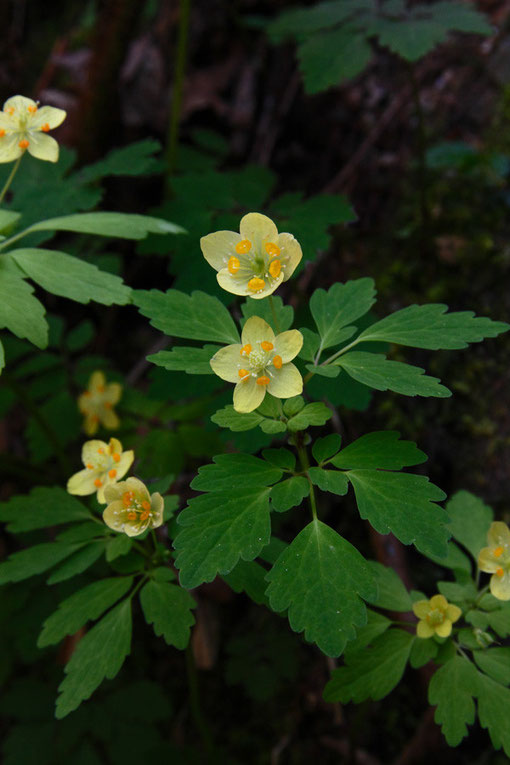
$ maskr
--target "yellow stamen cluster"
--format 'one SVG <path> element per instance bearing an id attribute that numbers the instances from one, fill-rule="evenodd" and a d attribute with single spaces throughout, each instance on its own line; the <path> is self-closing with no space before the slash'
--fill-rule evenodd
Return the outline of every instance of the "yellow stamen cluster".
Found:
<path id="1" fill-rule="evenodd" d="M 238 368 L 238 375 L 242 382 L 247 382 L 251 375 L 256 376 L 256 381 L 258 385 L 268 385 L 270 382 L 270 377 L 266 374 L 260 374 L 272 365 L 277 369 L 281 369 L 283 363 L 280 355 L 270 355 L 274 349 L 274 345 L 271 341 L 259 341 L 258 347 L 253 348 L 251 344 L 245 344 L 240 351 L 240 355 L 247 358 L 250 363 L 250 370 L 243 367 Z"/>

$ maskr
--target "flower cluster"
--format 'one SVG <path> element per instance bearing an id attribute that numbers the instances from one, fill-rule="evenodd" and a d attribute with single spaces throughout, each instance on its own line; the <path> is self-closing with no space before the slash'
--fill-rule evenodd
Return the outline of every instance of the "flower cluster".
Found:
<path id="1" fill-rule="evenodd" d="M 289 233 L 279 233 L 273 221 L 266 216 L 258 213 L 249 213 L 243 217 L 240 223 L 240 233 L 228 231 L 219 231 L 202 237 L 200 244 L 205 259 L 217 272 L 217 280 L 222 288 L 233 294 L 261 299 L 273 293 L 282 282 L 288 280 L 298 265 L 302 257 L 301 247 L 295 238 Z"/>
<path id="2" fill-rule="evenodd" d="M 487 537 L 488 545 L 480 551 L 478 559 L 478 566 L 481 571 L 493 574 L 490 581 L 490 590 L 493 596 L 498 599 L 504 601 L 510 600 L 510 530 L 506 523 L 500 522 L 493 522 L 490 527 Z"/>
<path id="3" fill-rule="evenodd" d="M 415 602 L 413 606 L 413 612 L 418 617 L 419 621 L 417 625 L 417 636 L 420 638 L 429 638 L 435 635 L 444 638 L 448 637 L 452 631 L 452 624 L 456 622 L 462 614 L 462 610 L 457 606 L 449 603 L 443 595 L 437 594 L 429 600 L 423 600 Z"/>
<path id="4" fill-rule="evenodd" d="M 6 163 L 17 159 L 27 152 L 38 159 L 53 162 L 57 162 L 59 154 L 59 145 L 48 133 L 51 129 L 58 127 L 64 120 L 67 114 L 64 110 L 49 106 L 39 107 L 38 103 L 24 96 L 16 95 L 6 101 L 0 114 L 0 163 Z"/>
<path id="5" fill-rule="evenodd" d="M 107 384 L 103 371 L 96 371 L 91 375 L 87 389 L 78 397 L 78 406 L 81 413 L 85 415 L 83 427 L 87 435 L 91 436 L 96 433 L 100 424 L 111 430 L 118 428 L 120 422 L 112 407 L 119 401 L 122 393 L 122 386 L 117 382 Z"/>

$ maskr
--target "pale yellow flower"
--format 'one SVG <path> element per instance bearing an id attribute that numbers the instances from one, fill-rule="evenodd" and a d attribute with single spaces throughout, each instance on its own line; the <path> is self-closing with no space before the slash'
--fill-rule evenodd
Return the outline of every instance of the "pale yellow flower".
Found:
<path id="1" fill-rule="evenodd" d="M 413 604 L 413 611 L 420 620 L 417 625 L 417 636 L 421 638 L 429 638 L 435 635 L 445 638 L 451 634 L 452 630 L 452 624 L 460 618 L 462 611 L 458 606 L 448 603 L 447 599 L 442 595 L 439 594 L 434 596 L 429 600 L 424 600 L 418 601 Z"/>
<path id="2" fill-rule="evenodd" d="M 67 484 L 67 490 L 70 494 L 84 496 L 97 492 L 97 498 L 100 503 L 105 503 L 104 492 L 106 487 L 115 483 L 127 473 L 134 459 L 134 454 L 132 450 L 122 452 L 122 445 L 118 439 L 111 438 L 108 444 L 100 440 L 89 440 L 82 447 L 82 459 L 85 469 L 78 472 L 71 477 Z"/>
<path id="3" fill-rule="evenodd" d="M 102 371 L 95 371 L 90 378 L 87 390 L 78 397 L 78 406 L 81 413 L 85 415 L 83 427 L 88 436 L 94 435 L 97 431 L 100 424 L 111 430 L 118 428 L 120 421 L 112 407 L 121 399 L 122 387 L 119 383 L 106 383 L 105 377 Z"/>
<path id="4" fill-rule="evenodd" d="M 489 546 L 482 549 L 479 554 L 478 561 L 478 566 L 481 571 L 493 574 L 490 581 L 490 590 L 493 596 L 500 600 L 505 601 L 510 600 L 510 530 L 506 523 L 500 522 L 493 522 L 488 532 L 487 539 Z"/>
<path id="5" fill-rule="evenodd" d="M 49 106 L 39 107 L 37 103 L 31 99 L 17 94 L 6 101 L 0 114 L 0 162 L 4 163 L 16 160 L 26 151 L 38 159 L 53 162 L 57 162 L 59 154 L 58 142 L 47 134 L 50 130 L 59 126 L 66 117 L 66 112 L 61 109 Z"/>
<path id="6" fill-rule="evenodd" d="M 236 383 L 233 399 L 234 410 L 244 413 L 251 412 L 261 404 L 266 392 L 278 398 L 289 398 L 301 394 L 303 387 L 303 381 L 300 373 L 294 364 L 290 363 L 300 351 L 303 343 L 303 335 L 297 330 L 289 330 L 276 336 L 270 326 L 261 317 L 253 316 L 246 321 L 242 333 L 241 344 L 228 345 L 217 352 L 210 360 L 211 367 L 218 376 L 226 381 Z"/>
<path id="7" fill-rule="evenodd" d="M 219 231 L 202 237 L 200 242 L 203 255 L 210 265 L 218 272 L 217 277 L 218 282 L 223 289 L 234 294 L 261 299 L 273 293 L 282 282 L 288 280 L 298 265 L 302 257 L 301 247 L 295 238 L 289 233 L 278 233 L 277 227 L 271 219 L 259 213 L 249 213 L 243 217 L 240 223 L 240 233 L 229 231 Z"/>
<path id="8" fill-rule="evenodd" d="M 106 525 L 116 531 L 125 533 L 129 537 L 138 536 L 148 528 L 153 529 L 163 525 L 164 500 L 159 493 L 150 494 L 146 486 L 138 479 L 131 477 L 125 481 L 106 487 L 105 492 L 105 498 L 108 504 L 103 513 L 103 518 Z"/>

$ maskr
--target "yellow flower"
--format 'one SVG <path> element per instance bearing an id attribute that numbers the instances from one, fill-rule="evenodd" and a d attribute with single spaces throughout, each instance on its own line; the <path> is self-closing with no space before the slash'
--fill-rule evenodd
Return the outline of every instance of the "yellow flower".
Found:
<path id="1" fill-rule="evenodd" d="M 264 398 L 266 391 L 277 398 L 288 398 L 301 394 L 303 387 L 303 381 L 301 375 L 295 365 L 289 362 L 299 353 L 303 343 L 303 335 L 297 330 L 289 330 L 276 336 L 270 326 L 260 317 L 252 316 L 245 323 L 241 337 L 242 343 L 229 345 L 218 351 L 209 362 L 213 370 L 221 379 L 236 383 L 233 399 L 234 410 L 243 413 L 251 412 L 259 406 Z"/>
<path id="2" fill-rule="evenodd" d="M 420 620 L 417 625 L 417 636 L 421 638 L 431 638 L 434 634 L 444 638 L 448 637 L 452 631 L 452 624 L 460 618 L 462 611 L 459 607 L 449 603 L 443 595 L 438 594 L 434 596 L 429 600 L 424 600 L 418 601 L 413 604 L 413 610 L 415 614 Z"/>
<path id="3" fill-rule="evenodd" d="M 125 481 L 106 487 L 105 492 L 105 497 L 108 504 L 103 513 L 103 518 L 106 525 L 116 531 L 122 532 L 131 537 L 138 536 L 148 528 L 153 529 L 163 525 L 163 518 L 164 500 L 159 493 L 150 494 L 146 486 L 138 479 L 131 477 Z"/>
<path id="4" fill-rule="evenodd" d="M 49 106 L 39 107 L 36 102 L 23 96 L 18 95 L 7 99 L 0 114 L 0 163 L 10 162 L 17 159 L 26 151 L 38 159 L 53 162 L 57 162 L 59 154 L 59 147 L 57 142 L 47 134 L 52 129 L 58 127 L 64 120 L 67 114 L 64 110 Z"/>
<path id="5" fill-rule="evenodd" d="M 78 472 L 71 477 L 67 484 L 67 490 L 70 494 L 84 496 L 97 492 L 97 498 L 100 503 L 105 503 L 104 492 L 106 487 L 115 483 L 126 474 L 134 459 L 134 452 L 131 450 L 123 452 L 121 442 L 112 437 L 107 445 L 105 441 L 95 440 L 86 441 L 82 449 L 82 459 L 85 469 Z"/>
<path id="6" fill-rule="evenodd" d="M 90 378 L 87 390 L 78 397 L 78 406 L 81 413 L 85 415 L 83 428 L 88 435 L 93 436 L 98 429 L 100 423 L 106 428 L 112 430 L 119 426 L 119 419 L 113 410 L 113 406 L 121 399 L 122 387 L 119 383 L 111 383 L 107 384 L 103 372 L 95 371 Z"/>
<path id="7" fill-rule="evenodd" d="M 240 223 L 240 233 L 228 231 L 219 231 L 202 237 L 200 243 L 203 254 L 208 263 L 218 272 L 217 277 L 218 282 L 223 289 L 234 294 L 261 299 L 273 293 L 282 282 L 288 280 L 298 265 L 302 257 L 301 247 L 295 238 L 289 233 L 279 233 L 274 222 L 266 216 L 258 213 L 249 213 L 243 217 Z"/>
<path id="8" fill-rule="evenodd" d="M 493 596 L 500 600 L 505 601 L 510 600 L 510 530 L 506 523 L 500 522 L 493 522 L 488 532 L 487 539 L 489 546 L 482 549 L 479 554 L 478 565 L 481 571 L 493 574 L 490 581 L 490 590 Z"/>

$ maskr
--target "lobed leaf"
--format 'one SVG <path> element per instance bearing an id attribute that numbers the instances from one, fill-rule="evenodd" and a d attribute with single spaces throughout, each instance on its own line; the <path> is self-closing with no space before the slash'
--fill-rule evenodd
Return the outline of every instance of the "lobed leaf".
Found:
<path id="1" fill-rule="evenodd" d="M 140 593 L 140 600 L 143 612 L 147 623 L 153 624 L 155 634 L 163 637 L 167 644 L 172 645 L 181 650 L 185 648 L 189 642 L 190 628 L 196 622 L 191 611 L 196 605 L 195 601 L 187 591 L 176 585 L 165 581 L 156 581 L 152 580 L 145 585 Z"/>
<path id="2" fill-rule="evenodd" d="M 170 371 L 183 371 L 189 374 L 214 374 L 210 364 L 210 360 L 214 354 L 219 350 L 220 346 L 211 345 L 207 345 L 202 348 L 184 347 L 179 346 L 175 347 L 171 350 L 164 350 L 152 355 L 146 356 L 147 360 Z"/>
<path id="3" fill-rule="evenodd" d="M 44 349 L 48 343 L 48 325 L 45 318 L 45 308 L 33 295 L 34 287 L 19 275 L 0 270 L 0 329 L 7 328 L 18 337 L 22 339 L 26 338 L 40 349 Z"/>
<path id="4" fill-rule="evenodd" d="M 310 309 L 318 329 L 321 340 L 321 348 L 324 349 L 341 343 L 353 333 L 354 329 L 349 327 L 349 333 L 346 333 L 346 326 L 368 312 L 375 301 L 376 289 L 372 278 L 361 278 L 356 280 L 334 284 L 327 292 L 322 289 L 315 290 L 310 299 Z"/>
<path id="5" fill-rule="evenodd" d="M 271 497 L 272 507 L 278 512 L 284 512 L 293 507 L 301 505 L 303 499 L 309 495 L 310 487 L 308 480 L 302 476 L 293 476 L 274 485 L 271 490 Z"/>
<path id="6" fill-rule="evenodd" d="M 483 503 L 481 499 L 466 491 L 460 491 L 453 495 L 445 507 L 451 519 L 448 526 L 454 538 L 468 550 L 476 561 L 480 551 L 487 543 L 487 533 L 493 518 L 493 512 L 491 508 Z"/>
<path id="7" fill-rule="evenodd" d="M 401 579 L 393 569 L 375 561 L 369 561 L 369 565 L 377 582 L 378 591 L 377 596 L 373 599 L 368 598 L 367 601 L 380 608 L 400 612 L 407 612 L 412 610 L 412 601 L 410 595 Z"/>
<path id="8" fill-rule="evenodd" d="M 473 664 L 467 659 L 459 655 L 455 655 L 435 672 L 430 682 L 428 696 L 430 704 L 437 706 L 434 718 L 436 722 L 441 725 L 442 732 L 450 746 L 457 746 L 468 733 L 467 726 L 472 724 L 475 719 L 475 705 L 472 697 L 477 694 L 478 682 L 478 674 Z"/>
<path id="9" fill-rule="evenodd" d="M 280 480 L 282 476 L 282 470 L 268 464 L 265 460 L 246 454 L 223 454 L 213 457 L 214 463 L 200 467 L 198 473 L 191 483 L 191 488 L 198 491 L 214 491 L 252 487 L 256 488 L 268 486 Z"/>
<path id="10" fill-rule="evenodd" d="M 387 470 L 399 470 L 405 467 L 419 464 L 427 460 L 427 456 L 411 441 L 400 440 L 400 434 L 395 431 L 376 431 L 362 436 L 342 449 L 340 453 L 329 460 L 334 466 L 341 469 L 352 468 L 377 468 Z"/>
<path id="11" fill-rule="evenodd" d="M 352 351 L 335 360 L 333 364 L 342 368 L 355 380 L 377 390 L 391 390 L 404 395 L 414 396 L 418 395 L 422 396 L 447 397 L 451 396 L 451 391 L 440 383 L 439 379 L 425 375 L 423 369 L 406 363 L 389 360 L 382 354 L 369 353 L 360 351 Z"/>
<path id="12" fill-rule="evenodd" d="M 7 530 L 13 533 L 25 532 L 68 522 L 90 520 L 92 515 L 83 504 L 60 487 L 37 487 L 28 495 L 16 495 L 6 502 L 0 503 L 0 521 L 7 523 Z"/>
<path id="13" fill-rule="evenodd" d="M 160 234 L 177 233 L 183 233 L 184 229 L 169 221 L 144 215 L 113 212 L 89 212 L 47 219 L 31 225 L 23 234 L 46 230 L 55 231 L 60 230 L 118 238 L 139 240 L 144 238 L 150 233 Z"/>

